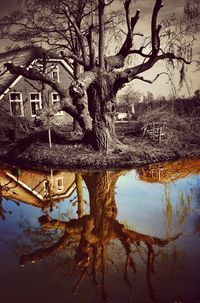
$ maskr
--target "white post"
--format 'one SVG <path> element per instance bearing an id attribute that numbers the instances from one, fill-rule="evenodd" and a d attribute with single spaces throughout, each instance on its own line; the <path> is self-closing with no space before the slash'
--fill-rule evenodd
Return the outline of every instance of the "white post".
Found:
<path id="1" fill-rule="evenodd" d="M 50 149 L 52 146 L 51 133 L 51 129 L 49 127 L 48 132 L 49 145 Z"/>

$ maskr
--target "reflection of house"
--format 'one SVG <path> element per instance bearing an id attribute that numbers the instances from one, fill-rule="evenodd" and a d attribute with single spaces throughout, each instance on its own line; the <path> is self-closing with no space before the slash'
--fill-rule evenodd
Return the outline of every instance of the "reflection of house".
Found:
<path id="1" fill-rule="evenodd" d="M 10 189 L 8 190 L 3 190 L 3 196 L 8 199 L 19 201 L 39 207 L 43 208 L 49 205 L 49 202 L 53 202 L 51 203 L 62 201 L 66 198 L 70 196 L 76 188 L 75 179 L 75 174 L 70 172 L 53 172 L 49 173 L 34 171 L 23 171 L 17 176 L 13 171 L 5 170 L 0 170 L 0 179 L 2 187 Z"/>
<path id="2" fill-rule="evenodd" d="M 31 119 L 35 117 L 37 110 L 42 108 L 44 105 L 49 106 L 58 102 L 60 102 L 60 96 L 50 86 L 42 84 L 38 81 L 26 79 L 26 78 L 12 74 L 8 71 L 2 72 L 4 64 L 10 61 L 11 62 L 18 66 L 25 66 L 27 69 L 34 68 L 44 73 L 51 78 L 59 82 L 64 84 L 66 89 L 68 88 L 73 78 L 72 70 L 71 68 L 64 59 L 55 58 L 51 58 L 46 61 L 44 61 L 37 57 L 36 52 L 29 47 L 16 51 L 11 51 L 2 57 L 0 55 L 0 67 L 1 71 L 0 82 L 0 106 L 4 108 L 6 111 L 10 111 L 11 115 L 16 116 L 24 116 Z M 68 114 L 60 112 L 55 115 L 55 121 L 60 122 L 70 118 Z"/>
<path id="3" fill-rule="evenodd" d="M 178 179 L 184 178 L 190 175 L 195 175 L 200 173 L 200 160 L 196 159 L 182 159 L 184 160 L 179 160 L 172 162 L 168 162 L 148 165 L 147 167 L 142 167 L 138 169 L 138 172 L 140 180 L 150 183 L 169 183 L 174 181 Z"/>
<path id="4" fill-rule="evenodd" d="M 130 120 L 133 114 L 135 113 L 134 104 L 130 105 L 123 104 L 119 106 L 117 110 L 116 121 L 125 121 Z"/>

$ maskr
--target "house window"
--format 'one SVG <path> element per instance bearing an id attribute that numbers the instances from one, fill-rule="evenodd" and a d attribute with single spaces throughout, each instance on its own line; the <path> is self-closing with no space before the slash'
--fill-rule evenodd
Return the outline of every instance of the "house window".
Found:
<path id="1" fill-rule="evenodd" d="M 55 104 L 56 102 L 60 102 L 60 97 L 58 93 L 52 93 L 52 104 Z"/>
<path id="2" fill-rule="evenodd" d="M 60 82 L 59 81 L 59 68 L 57 67 L 55 67 L 52 72 L 52 76 L 53 80 Z"/>
<path id="3" fill-rule="evenodd" d="M 57 191 L 62 191 L 64 188 L 63 181 L 63 177 L 59 178 L 56 179 L 57 185 Z"/>
<path id="4" fill-rule="evenodd" d="M 31 112 L 31 116 L 34 117 L 36 116 L 38 110 L 42 108 L 41 99 L 41 93 L 37 92 L 32 92 L 34 93 L 30 93 L 30 98 Z"/>
<path id="5" fill-rule="evenodd" d="M 57 104 L 55 103 L 60 102 L 60 97 L 58 93 L 53 92 L 51 95 L 52 99 L 52 105 Z M 55 116 L 59 116 L 64 114 L 63 111 L 60 111 L 56 113 Z"/>
<path id="6" fill-rule="evenodd" d="M 44 183 L 44 191 L 47 192 L 48 192 L 49 188 L 49 184 L 48 180 L 45 180 Z"/>
<path id="7" fill-rule="evenodd" d="M 23 107 L 22 93 L 18 92 L 11 92 L 9 95 L 10 99 L 11 113 L 11 115 L 16 116 L 24 116 Z"/>

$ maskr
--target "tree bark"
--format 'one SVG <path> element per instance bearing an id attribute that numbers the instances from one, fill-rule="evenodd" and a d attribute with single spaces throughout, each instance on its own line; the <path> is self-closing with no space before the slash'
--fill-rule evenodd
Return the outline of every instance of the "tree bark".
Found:
<path id="1" fill-rule="evenodd" d="M 90 114 L 92 118 L 92 131 L 90 132 L 88 140 L 96 150 L 100 151 L 107 152 L 116 148 L 120 143 L 117 137 L 115 129 L 116 109 L 116 95 L 113 84 L 114 82 L 114 75 L 111 73 L 103 72 L 99 71 L 97 80 L 91 84 L 88 90 L 88 106 Z"/>
<path id="2" fill-rule="evenodd" d="M 108 236 L 109 238 L 112 231 L 112 227 L 107 225 L 110 221 L 111 218 L 116 220 L 117 213 L 117 209 L 115 201 L 115 187 L 119 176 L 123 172 L 105 172 L 93 172 L 82 175 L 85 182 L 87 186 L 89 192 L 90 208 L 90 214 L 94 220 L 94 232 L 99 235 L 100 233 L 104 237 Z"/>

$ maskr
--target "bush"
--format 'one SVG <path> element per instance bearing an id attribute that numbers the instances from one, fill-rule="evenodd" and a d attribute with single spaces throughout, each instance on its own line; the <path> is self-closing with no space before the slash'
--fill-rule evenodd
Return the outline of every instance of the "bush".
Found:
<path id="1" fill-rule="evenodd" d="M 14 117 L 6 113 L 0 113 L 0 144 L 4 144 L 13 142 L 20 138 L 29 134 L 34 130 L 34 126 L 32 122 L 27 119 L 23 117 Z"/>
<path id="2" fill-rule="evenodd" d="M 164 134 L 161 143 L 165 145 L 170 145 L 179 146 L 191 144 L 196 144 L 200 145 L 200 135 L 199 131 L 200 123 L 200 117 L 194 115 L 186 116 L 182 117 L 176 114 L 172 113 L 171 109 L 164 107 L 158 108 L 148 111 L 139 117 L 138 120 L 142 121 L 144 125 L 144 129 L 156 122 L 157 123 L 164 126 Z"/>

